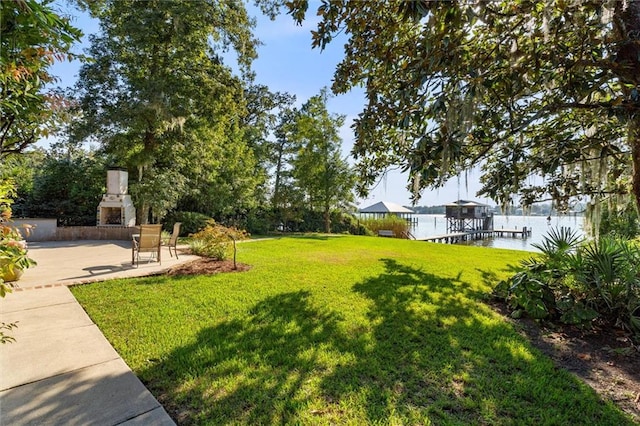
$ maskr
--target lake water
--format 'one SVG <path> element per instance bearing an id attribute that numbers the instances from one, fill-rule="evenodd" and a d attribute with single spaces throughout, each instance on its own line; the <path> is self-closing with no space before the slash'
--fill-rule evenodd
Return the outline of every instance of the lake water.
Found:
<path id="1" fill-rule="evenodd" d="M 458 244 L 531 251 L 538 251 L 530 244 L 540 243 L 551 228 L 568 227 L 583 235 L 584 218 L 580 216 L 552 216 L 550 224 L 544 216 L 513 216 L 494 215 L 494 229 L 516 229 L 521 230 L 524 225 L 531 230 L 531 236 L 527 238 L 517 237 L 492 237 L 479 240 L 466 241 Z M 447 234 L 445 217 L 442 213 L 438 215 L 414 215 L 418 222 L 411 232 L 418 238 Z"/>

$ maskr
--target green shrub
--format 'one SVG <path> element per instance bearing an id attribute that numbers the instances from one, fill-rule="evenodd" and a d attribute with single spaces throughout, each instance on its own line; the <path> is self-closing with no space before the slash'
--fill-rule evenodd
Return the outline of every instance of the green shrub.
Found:
<path id="1" fill-rule="evenodd" d="M 599 222 L 599 235 L 618 235 L 627 238 L 635 238 L 640 232 L 640 225 L 638 222 L 638 213 L 635 206 L 635 202 L 633 200 L 618 206 L 610 206 L 606 203 L 603 204 L 601 220 Z"/>
<path id="2" fill-rule="evenodd" d="M 577 282 L 581 283 L 587 299 L 593 301 L 594 308 L 601 314 L 606 321 L 640 333 L 640 250 L 637 243 L 617 237 L 606 236 L 584 246 L 580 252 L 582 258 L 581 263 L 576 265 L 575 272 Z"/>
<path id="3" fill-rule="evenodd" d="M 273 227 L 271 224 L 273 220 L 271 216 L 271 212 L 268 210 L 260 208 L 250 211 L 247 215 L 246 220 L 244 226 L 250 234 L 255 234 L 264 235 L 268 234 Z"/>
<path id="4" fill-rule="evenodd" d="M 558 231 L 552 231 L 538 247 L 542 255 L 525 260 L 514 275 L 496 286 L 493 294 L 505 299 L 513 310 L 513 315 L 518 316 L 524 313 L 536 319 L 545 319 L 561 323 L 588 326 L 596 319 L 603 323 L 625 329 L 640 334 L 640 249 L 636 243 L 619 237 L 606 236 L 589 242 L 583 242 L 571 231 L 565 229 Z"/>
<path id="5" fill-rule="evenodd" d="M 226 252 L 227 250 L 227 246 L 225 243 L 215 244 L 208 244 L 205 240 L 201 239 L 193 239 L 189 241 L 189 246 L 193 254 L 204 257 L 207 257 L 218 260 L 225 260 L 228 256 Z"/>
<path id="6" fill-rule="evenodd" d="M 163 243 L 164 244 L 168 243 L 171 237 L 171 233 L 163 229 L 161 232 L 161 240 Z"/>
<path id="7" fill-rule="evenodd" d="M 190 244 L 191 251 L 195 254 L 200 256 L 207 257 L 217 260 L 226 260 L 233 251 L 234 266 L 236 257 L 235 242 L 238 240 L 246 239 L 248 236 L 246 232 L 235 228 L 229 228 L 218 224 L 213 220 L 209 220 L 204 229 L 192 235 L 192 240 Z"/>
<path id="8" fill-rule="evenodd" d="M 355 235 L 366 235 L 371 233 L 368 230 L 360 220 L 351 214 L 336 210 L 331 213 L 332 233 L 345 233 Z"/>
<path id="9" fill-rule="evenodd" d="M 187 236 L 198 232 L 206 227 L 208 222 L 212 218 L 204 214 L 195 212 L 177 211 L 168 213 L 165 219 L 163 225 L 164 230 L 168 232 L 172 232 L 174 224 L 177 222 L 181 222 L 180 236 Z"/>
<path id="10" fill-rule="evenodd" d="M 372 219 L 364 219 L 361 221 L 362 225 L 368 229 L 372 234 L 377 235 L 379 230 L 392 230 L 396 238 L 404 238 L 409 230 L 409 223 L 403 218 L 396 216 L 386 216 L 382 218 Z"/>
<path id="11" fill-rule="evenodd" d="M 288 232 L 325 232 L 325 221 L 324 212 L 307 209 L 298 210 L 295 219 L 293 217 L 286 221 L 275 219 L 282 215 L 272 213 L 266 221 L 270 222 L 270 230 L 274 230 Z M 367 235 L 368 232 L 360 220 L 351 214 L 341 210 L 337 209 L 330 212 L 331 233 L 359 235 Z"/>

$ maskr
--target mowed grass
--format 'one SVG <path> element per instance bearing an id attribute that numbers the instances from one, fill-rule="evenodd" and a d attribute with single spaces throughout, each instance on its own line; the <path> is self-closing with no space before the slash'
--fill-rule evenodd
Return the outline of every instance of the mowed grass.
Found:
<path id="1" fill-rule="evenodd" d="M 238 261 L 252 265 L 251 271 L 210 276 L 166 277 L 120 280 L 75 287 L 71 290 L 123 358 L 180 424 L 395 424 L 588 425 L 633 424 L 629 418 L 568 373 L 557 368 L 484 303 L 492 285 L 507 274 L 508 268 L 531 254 L 521 252 L 370 237 L 336 236 L 309 236 L 240 243 Z"/>

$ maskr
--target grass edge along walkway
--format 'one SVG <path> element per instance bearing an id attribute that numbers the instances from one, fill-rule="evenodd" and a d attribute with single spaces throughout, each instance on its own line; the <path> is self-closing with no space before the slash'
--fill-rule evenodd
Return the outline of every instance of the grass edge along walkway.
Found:
<path id="1" fill-rule="evenodd" d="M 179 424 L 509 424 L 634 424 L 610 402 L 601 400 L 594 391 L 567 372 L 555 368 L 551 360 L 532 347 L 512 326 L 482 302 L 491 288 L 516 262 L 532 253 L 368 237 L 314 235 L 268 240 L 239 246 L 238 261 L 252 265 L 251 271 L 207 276 L 159 277 L 111 281 L 72 288 L 74 295 L 133 370 Z"/>

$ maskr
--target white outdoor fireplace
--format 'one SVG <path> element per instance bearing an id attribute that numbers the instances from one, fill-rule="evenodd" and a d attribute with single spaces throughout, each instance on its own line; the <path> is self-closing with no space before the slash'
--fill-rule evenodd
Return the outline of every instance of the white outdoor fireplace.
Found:
<path id="1" fill-rule="evenodd" d="M 97 209 L 97 224 L 101 226 L 106 226 L 110 225 L 131 227 L 135 226 L 135 218 L 136 214 L 130 195 L 127 194 L 128 188 L 128 172 L 120 169 L 115 169 L 107 171 L 107 194 L 103 195 L 102 200 Z"/>

